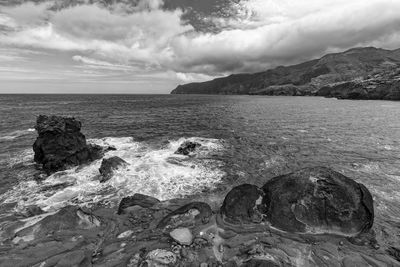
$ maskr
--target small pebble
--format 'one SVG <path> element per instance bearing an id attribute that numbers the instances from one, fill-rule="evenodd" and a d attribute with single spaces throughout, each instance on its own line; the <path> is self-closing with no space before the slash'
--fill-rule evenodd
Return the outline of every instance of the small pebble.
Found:
<path id="1" fill-rule="evenodd" d="M 343 246 L 344 244 L 343 240 L 342 242 L 341 240 L 339 243 L 340 246 Z"/>

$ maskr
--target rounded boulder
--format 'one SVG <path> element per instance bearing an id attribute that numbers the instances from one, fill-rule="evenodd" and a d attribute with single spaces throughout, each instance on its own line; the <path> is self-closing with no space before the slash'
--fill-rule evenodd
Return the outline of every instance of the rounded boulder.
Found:
<path id="1" fill-rule="evenodd" d="M 307 168 L 285 175 L 273 178 L 265 184 L 262 188 L 265 194 L 262 202 L 262 209 L 265 213 L 267 219 L 273 227 L 290 232 L 320 234 L 336 234 L 348 236 L 353 236 L 363 232 L 366 232 L 372 227 L 374 218 L 373 200 L 371 194 L 365 186 L 337 172 L 325 167 L 317 167 L 313 168 Z"/>

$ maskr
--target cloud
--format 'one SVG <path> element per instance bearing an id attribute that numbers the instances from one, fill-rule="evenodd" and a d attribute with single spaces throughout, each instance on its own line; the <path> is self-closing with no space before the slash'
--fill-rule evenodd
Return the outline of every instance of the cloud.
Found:
<path id="1" fill-rule="evenodd" d="M 127 65 L 115 64 L 105 61 L 95 59 L 82 56 L 78 55 L 76 55 L 71 58 L 75 61 L 84 64 L 90 68 L 100 69 L 117 70 L 133 70 L 135 69 L 131 66 Z"/>
<path id="2" fill-rule="evenodd" d="M 400 1 L 390 0 L 356 0 L 352 1 L 336 0 L 251 0 L 233 1 L 226 10 L 206 16 L 204 20 L 214 25 L 210 31 L 196 31 L 197 25 L 186 19 L 188 15 L 184 8 L 165 9 L 162 0 L 142 0 L 138 1 L 122 0 L 106 2 L 102 1 L 49 1 L 39 4 L 29 2 L 19 5 L 0 8 L 0 47 L 24 47 L 47 50 L 66 55 L 71 60 L 81 68 L 109 71 L 119 71 L 139 76 L 145 73 L 151 74 L 163 72 L 170 73 L 167 79 L 175 79 L 176 83 L 202 80 L 231 73 L 260 71 L 279 65 L 296 63 L 331 52 L 358 46 L 374 45 L 379 47 L 392 48 L 400 47 Z"/>

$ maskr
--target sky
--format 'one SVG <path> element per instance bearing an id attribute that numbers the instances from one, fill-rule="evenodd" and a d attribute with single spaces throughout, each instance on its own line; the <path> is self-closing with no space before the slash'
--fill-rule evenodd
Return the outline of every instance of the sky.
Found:
<path id="1" fill-rule="evenodd" d="M 320 57 L 327 53 L 342 51 L 353 47 L 372 46 L 389 49 L 400 48 L 400 0 L 199 0 L 0 0 L 0 93 L 168 93 L 179 84 L 204 81 L 234 73 L 256 72 L 282 65 L 289 65 Z"/>

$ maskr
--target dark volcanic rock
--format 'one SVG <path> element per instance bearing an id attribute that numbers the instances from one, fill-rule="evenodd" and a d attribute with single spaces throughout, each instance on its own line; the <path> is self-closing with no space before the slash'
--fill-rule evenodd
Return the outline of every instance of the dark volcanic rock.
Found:
<path id="1" fill-rule="evenodd" d="M 196 150 L 196 148 L 201 146 L 202 145 L 196 142 L 186 141 L 183 143 L 182 143 L 175 153 L 176 154 L 188 155 Z"/>
<path id="2" fill-rule="evenodd" d="M 209 219 L 212 215 L 212 211 L 210 206 L 206 203 L 202 202 L 192 202 L 177 209 L 169 214 L 160 221 L 157 226 L 159 228 L 163 228 L 169 225 L 173 228 L 179 226 L 188 226 L 187 223 L 192 224 L 198 225 L 199 224 L 203 224 L 207 223 Z"/>
<path id="3" fill-rule="evenodd" d="M 128 207 L 139 206 L 145 208 L 149 208 L 160 202 L 161 201 L 153 197 L 137 193 L 132 196 L 126 197 L 123 198 L 120 203 L 118 209 L 118 214 L 122 214 L 123 213 L 125 209 L 130 208 Z"/>
<path id="4" fill-rule="evenodd" d="M 33 149 L 35 153 L 34 158 L 35 162 L 42 164 L 43 168 L 48 174 L 69 168 L 69 167 L 92 161 L 101 157 L 103 153 L 102 147 L 87 145 L 85 136 L 80 132 L 81 128 L 81 123 L 73 118 L 67 118 L 56 116 L 48 116 L 40 115 L 37 119 L 35 128 L 39 134 L 33 146 Z"/>
<path id="5" fill-rule="evenodd" d="M 224 200 L 223 204 L 221 208 L 221 212 L 229 222 L 238 223 L 246 223 L 259 222 L 263 219 L 259 210 L 259 206 L 262 201 L 264 193 L 261 189 L 254 185 L 248 184 L 243 184 L 232 189 L 226 196 Z"/>
<path id="6" fill-rule="evenodd" d="M 99 171 L 102 176 L 100 182 L 105 182 L 112 178 L 113 172 L 121 167 L 125 167 L 129 165 L 127 162 L 120 158 L 116 156 L 113 157 L 105 159 L 102 160 L 101 166 L 99 169 Z"/>
<path id="7" fill-rule="evenodd" d="M 371 194 L 366 187 L 339 173 L 327 168 L 321 167 L 315 168 L 308 168 L 289 174 L 273 178 L 263 186 L 264 193 L 263 204 L 266 214 L 268 220 L 273 226 L 285 231 L 307 233 L 331 233 L 345 235 L 355 235 L 369 230 L 372 226 L 374 218 L 373 202 Z"/>

